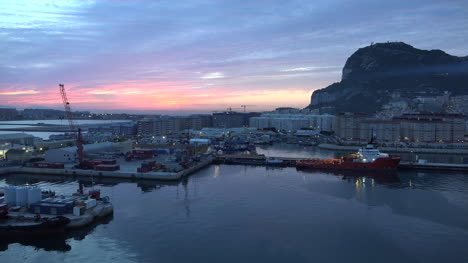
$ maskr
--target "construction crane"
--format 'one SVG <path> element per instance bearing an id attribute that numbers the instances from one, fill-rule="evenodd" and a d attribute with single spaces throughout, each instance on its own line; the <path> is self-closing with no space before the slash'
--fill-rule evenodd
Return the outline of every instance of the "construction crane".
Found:
<path id="1" fill-rule="evenodd" d="M 246 108 L 248 107 L 255 106 L 257 105 L 241 105 L 241 106 L 244 110 L 244 114 L 246 112 Z"/>
<path id="2" fill-rule="evenodd" d="M 74 123 L 73 118 L 73 114 L 70 107 L 70 104 L 67 97 L 65 89 L 63 84 L 59 84 L 59 87 L 63 103 L 65 109 L 65 113 L 69 123 L 70 129 L 70 130 L 74 135 L 76 139 L 77 153 L 78 158 L 79 162 L 79 166 L 80 168 L 83 164 L 84 159 L 83 144 L 82 136 L 81 132 L 81 128 L 77 127 Z"/>

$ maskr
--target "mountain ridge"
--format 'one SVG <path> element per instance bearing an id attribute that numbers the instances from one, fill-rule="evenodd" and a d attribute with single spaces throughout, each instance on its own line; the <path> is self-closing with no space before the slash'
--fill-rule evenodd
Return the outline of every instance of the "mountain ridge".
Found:
<path id="1" fill-rule="evenodd" d="M 384 104 L 389 101 L 397 94 L 407 97 L 412 97 L 423 95 L 434 96 L 443 94 L 447 92 L 454 95 L 468 95 L 468 56 L 460 57 L 450 55 L 440 49 L 428 50 L 421 50 L 402 42 L 388 42 L 373 44 L 359 49 L 348 58 L 343 68 L 341 81 L 332 84 L 322 89 L 317 90 L 312 93 L 310 105 L 305 109 L 320 109 L 327 108 L 335 113 L 344 111 L 373 113 L 380 110 Z"/>

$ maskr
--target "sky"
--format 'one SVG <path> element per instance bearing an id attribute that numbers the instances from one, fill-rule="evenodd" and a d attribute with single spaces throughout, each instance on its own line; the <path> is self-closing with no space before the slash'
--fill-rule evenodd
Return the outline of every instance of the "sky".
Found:
<path id="1" fill-rule="evenodd" d="M 286 106 L 302 108 L 309 104 L 311 92 L 341 80 L 341 70 L 348 57 L 359 48 L 374 42 L 402 41 L 421 49 L 440 49 L 452 55 L 468 56 L 468 0 L 406 0 L 398 1 L 350 0 L 278 1 L 274 0 L 216 1 L 203 0 L 181 1 L 70 0 L 58 1 L 27 0 L 23 1 L 0 0 L 0 105 L 19 108 L 43 107 L 60 108 L 62 104 L 58 84 L 64 83 L 72 110 L 111 111 L 155 111 L 159 110 L 205 112 L 231 109 L 241 111 L 241 105 L 247 105 L 247 111 L 262 111 Z"/>

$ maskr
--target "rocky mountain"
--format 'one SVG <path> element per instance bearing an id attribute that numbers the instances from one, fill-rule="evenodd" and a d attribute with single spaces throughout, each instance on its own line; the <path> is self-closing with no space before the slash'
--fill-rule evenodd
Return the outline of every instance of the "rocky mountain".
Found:
<path id="1" fill-rule="evenodd" d="M 440 50 L 420 50 L 402 42 L 376 43 L 359 49 L 348 58 L 342 71 L 342 78 L 340 82 L 334 83 L 327 87 L 313 92 L 308 109 L 328 109 L 332 112 L 361 112 L 372 113 L 378 111 L 395 96 L 400 96 L 406 98 L 413 98 L 419 96 L 437 96 L 449 93 L 454 96 L 463 95 L 468 95 L 468 56 L 464 57 L 451 56 Z"/>

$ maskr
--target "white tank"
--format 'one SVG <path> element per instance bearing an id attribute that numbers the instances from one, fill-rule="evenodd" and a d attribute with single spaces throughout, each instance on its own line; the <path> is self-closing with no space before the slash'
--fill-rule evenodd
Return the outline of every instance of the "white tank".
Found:
<path id="1" fill-rule="evenodd" d="M 9 186 L 5 187 L 5 202 L 10 206 L 15 206 L 16 204 L 16 187 L 14 186 Z"/>
<path id="2" fill-rule="evenodd" d="M 36 203 L 41 201 L 42 196 L 41 189 L 37 187 L 30 187 L 29 189 L 28 187 L 28 192 L 27 203 L 28 207 L 32 204 Z"/>
<path id="3" fill-rule="evenodd" d="M 25 187 L 17 187 L 16 192 L 16 206 L 25 206 L 27 205 L 28 195 L 28 189 Z"/>

